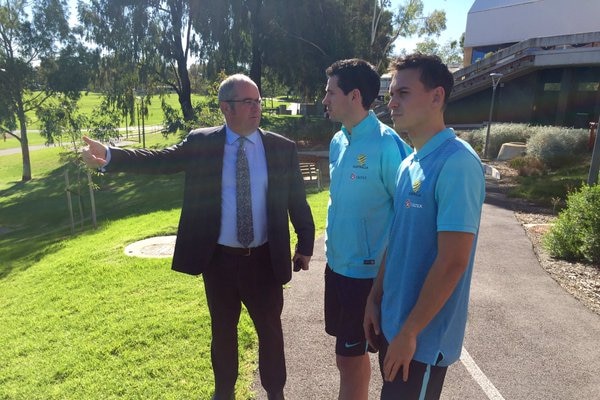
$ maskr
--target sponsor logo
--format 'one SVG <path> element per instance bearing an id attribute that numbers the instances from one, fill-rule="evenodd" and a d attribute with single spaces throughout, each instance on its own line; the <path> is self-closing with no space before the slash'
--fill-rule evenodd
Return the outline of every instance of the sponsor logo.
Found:
<path id="1" fill-rule="evenodd" d="M 406 209 L 407 208 L 413 208 L 422 209 L 423 207 L 423 205 L 418 203 L 413 203 L 410 199 L 406 199 L 404 203 Z"/>
<path id="2" fill-rule="evenodd" d="M 373 265 L 375 264 L 375 260 L 369 259 L 367 260 L 363 260 L 363 264 L 366 265 Z"/>
<path id="3" fill-rule="evenodd" d="M 366 176 L 362 175 L 357 175 L 354 173 L 352 173 L 350 177 L 352 181 L 353 180 L 366 180 L 367 178 Z"/>
<path id="4" fill-rule="evenodd" d="M 356 347 L 356 346 L 360 344 L 360 342 L 351 343 L 345 342 L 344 346 L 349 349 L 350 348 Z"/>

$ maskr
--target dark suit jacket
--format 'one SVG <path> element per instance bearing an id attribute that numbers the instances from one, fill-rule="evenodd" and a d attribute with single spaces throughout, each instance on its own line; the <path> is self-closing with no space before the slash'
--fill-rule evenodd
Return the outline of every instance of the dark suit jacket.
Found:
<path id="1" fill-rule="evenodd" d="M 181 143 L 162 150 L 130 150 L 111 147 L 111 162 L 105 167 L 106 172 L 126 172 L 154 174 L 185 172 L 185 180 L 183 201 L 172 265 L 173 270 L 194 275 L 201 274 L 209 263 L 215 250 L 220 231 L 222 172 L 225 137 L 225 126 L 193 130 Z M 288 214 L 298 237 L 297 252 L 311 257 L 314 243 L 314 223 L 306 197 L 303 180 L 299 167 L 295 142 L 275 133 L 259 130 L 265 150 L 268 175 L 267 210 L 267 232 L 274 275 L 282 284 L 291 280 L 291 259 Z"/>

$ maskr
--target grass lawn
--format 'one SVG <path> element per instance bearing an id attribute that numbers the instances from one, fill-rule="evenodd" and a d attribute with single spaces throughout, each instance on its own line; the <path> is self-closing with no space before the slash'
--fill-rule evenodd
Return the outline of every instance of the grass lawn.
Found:
<path id="1" fill-rule="evenodd" d="M 193 277 L 170 271 L 170 259 L 142 259 L 125 256 L 123 250 L 130 242 L 157 235 L 175 233 L 179 215 L 183 182 L 182 175 L 150 177 L 129 175 L 97 176 L 96 200 L 99 228 L 93 231 L 87 216 L 81 229 L 77 204 L 81 201 L 84 216 L 90 215 L 87 187 L 83 186 L 81 197 L 72 191 L 77 221 L 77 234 L 71 237 L 64 184 L 64 166 L 58 162 L 60 148 L 53 147 L 31 152 L 34 179 L 26 184 L 21 183 L 21 154 L 0 157 L 0 343 L 0 399 L 168 399 L 209 398 L 213 389 L 209 344 L 210 324 L 201 277 Z M 237 391 L 240 398 L 251 398 L 250 387 L 256 365 L 256 338 L 250 319 L 244 313 L 239 330 L 241 364 Z M 323 231 L 328 191 L 309 195 L 319 234 Z M 166 140 L 160 135 L 148 135 L 147 144 L 161 146 L 177 140 L 173 137 Z M 70 171 L 71 182 L 76 181 L 76 173 Z"/>

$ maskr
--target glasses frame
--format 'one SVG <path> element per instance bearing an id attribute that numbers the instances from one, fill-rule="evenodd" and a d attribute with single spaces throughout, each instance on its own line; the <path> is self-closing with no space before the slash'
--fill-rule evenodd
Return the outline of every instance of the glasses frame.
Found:
<path id="1" fill-rule="evenodd" d="M 249 98 L 244 98 L 246 99 L 234 100 L 225 100 L 225 102 L 230 103 L 241 103 L 246 106 L 251 106 L 256 105 L 254 106 L 262 107 L 262 98 L 255 99 Z"/>

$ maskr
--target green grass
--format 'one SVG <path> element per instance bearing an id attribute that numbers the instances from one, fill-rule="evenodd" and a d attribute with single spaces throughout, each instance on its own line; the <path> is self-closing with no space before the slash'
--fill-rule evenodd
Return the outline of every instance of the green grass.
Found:
<path id="1" fill-rule="evenodd" d="M 522 198 L 537 204 L 549 207 L 553 207 L 559 198 L 564 203 L 568 194 L 582 186 L 587 180 L 590 167 L 590 160 L 586 159 L 579 164 L 571 166 L 567 166 L 551 171 L 547 174 L 535 176 L 521 176 L 517 178 L 518 185 L 509 191 L 509 196 L 513 197 Z"/>
<path id="2" fill-rule="evenodd" d="M 181 175 L 147 177 L 131 175 L 98 176 L 94 179 L 100 188 L 96 193 L 99 228 L 93 231 L 87 216 L 82 230 L 78 220 L 76 236 L 71 236 L 64 184 L 64 166 L 58 163 L 59 147 L 31 151 L 32 165 L 37 174 L 33 180 L 24 184 L 20 182 L 21 154 L 0 157 L 0 229 L 10 230 L 0 234 L 0 378 L 0 399 L 166 399 L 209 398 L 213 387 L 209 350 L 210 324 L 201 279 L 170 271 L 170 259 L 145 259 L 126 257 L 123 252 L 126 244 L 151 236 L 175 233 L 179 217 L 183 180 Z M 240 398 L 252 398 L 250 388 L 256 364 L 256 338 L 249 316 L 243 314 L 239 330 L 241 365 L 237 391 Z M 328 191 L 308 196 L 319 232 L 324 229 Z M 80 199 L 85 215 L 90 215 L 87 188 L 83 187 L 82 197 L 72 194 L 75 207 Z M 149 135 L 147 145 L 166 145 L 176 139 L 165 140 L 161 135 Z M 75 181 L 75 173 L 70 171 L 71 182 Z"/>

